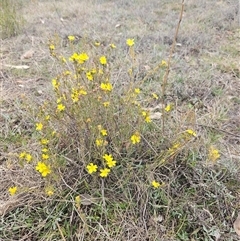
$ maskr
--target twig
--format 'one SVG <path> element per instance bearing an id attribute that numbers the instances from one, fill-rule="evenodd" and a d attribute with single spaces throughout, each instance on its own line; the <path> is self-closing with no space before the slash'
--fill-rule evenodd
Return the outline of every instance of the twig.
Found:
<path id="1" fill-rule="evenodd" d="M 222 129 L 207 125 L 201 124 L 196 124 L 196 125 L 207 128 L 212 129 L 217 131 L 222 132 L 229 135 L 234 136 L 238 138 L 240 138 L 240 135 L 235 134 Z"/>
<path id="2" fill-rule="evenodd" d="M 176 30 L 173 42 L 171 48 L 169 56 L 167 63 L 167 68 L 163 77 L 162 92 L 162 130 L 164 133 L 165 121 L 165 95 L 166 87 L 168 80 L 168 78 L 170 70 L 172 56 L 175 48 L 178 34 L 180 27 L 180 26 L 182 19 L 184 8 L 184 0 L 182 0 L 180 16 L 179 17 L 179 21 Z"/>
<path id="3" fill-rule="evenodd" d="M 104 192 L 104 181 L 102 178 L 102 185 L 101 189 L 102 195 L 103 206 L 105 209 L 106 205 Z"/>
<path id="4" fill-rule="evenodd" d="M 57 226 L 63 241 L 67 241 L 66 240 L 60 227 L 57 221 L 56 224 Z"/>

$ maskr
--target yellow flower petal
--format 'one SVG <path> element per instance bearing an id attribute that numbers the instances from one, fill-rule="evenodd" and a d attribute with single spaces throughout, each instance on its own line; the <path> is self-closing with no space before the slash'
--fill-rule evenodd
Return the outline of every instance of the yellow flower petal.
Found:
<path id="1" fill-rule="evenodd" d="M 105 169 L 101 169 L 100 172 L 100 177 L 107 177 L 110 172 L 110 169 L 108 168 L 103 168 Z"/>
<path id="2" fill-rule="evenodd" d="M 154 180 L 153 179 L 152 183 L 151 183 L 154 188 L 159 188 L 160 187 L 160 183 Z"/>
<path id="3" fill-rule="evenodd" d="M 140 134 L 137 132 L 131 136 L 131 140 L 132 144 L 136 144 L 140 142 L 141 138 Z"/>
<path id="4" fill-rule="evenodd" d="M 105 56 L 101 56 L 99 59 L 99 60 L 102 65 L 106 65 L 107 63 L 107 58 Z"/>
<path id="5" fill-rule="evenodd" d="M 126 43 L 129 47 L 132 47 L 135 43 L 134 44 L 134 39 L 128 39 L 127 38 Z"/>
<path id="6" fill-rule="evenodd" d="M 14 187 L 10 187 L 8 190 L 11 196 L 15 195 L 17 191 L 18 187 L 17 189 L 17 186 L 12 186 Z"/>
<path id="7" fill-rule="evenodd" d="M 86 168 L 89 174 L 91 174 L 97 171 L 98 166 L 92 163 L 88 164 Z"/>

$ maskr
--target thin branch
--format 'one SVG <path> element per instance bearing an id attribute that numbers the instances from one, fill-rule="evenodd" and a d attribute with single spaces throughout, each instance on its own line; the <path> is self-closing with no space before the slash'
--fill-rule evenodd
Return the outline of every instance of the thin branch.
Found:
<path id="1" fill-rule="evenodd" d="M 169 56 L 167 63 L 167 68 L 163 77 L 162 90 L 162 130 L 164 133 L 165 121 L 165 93 L 168 80 L 168 75 L 169 77 L 171 63 L 173 52 L 174 52 L 177 40 L 178 33 L 180 28 L 180 26 L 182 19 L 184 8 L 184 0 L 182 0 L 180 16 L 179 17 L 179 21 L 176 30 L 173 42 L 171 48 Z"/>

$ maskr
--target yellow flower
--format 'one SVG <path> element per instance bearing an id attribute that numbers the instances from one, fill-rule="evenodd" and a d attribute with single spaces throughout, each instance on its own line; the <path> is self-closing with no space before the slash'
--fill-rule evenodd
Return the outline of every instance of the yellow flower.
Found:
<path id="1" fill-rule="evenodd" d="M 91 174 L 97 171 L 98 166 L 92 163 L 88 164 L 86 168 L 89 174 Z"/>
<path id="2" fill-rule="evenodd" d="M 45 118 L 46 122 L 47 121 L 50 119 L 50 115 L 46 115 Z"/>
<path id="3" fill-rule="evenodd" d="M 54 89 L 58 89 L 60 85 L 60 84 L 56 79 L 52 79 L 52 85 Z"/>
<path id="4" fill-rule="evenodd" d="M 108 168 L 103 168 L 105 169 L 101 169 L 100 172 L 100 176 L 103 177 L 107 177 L 110 172 L 110 169 Z"/>
<path id="5" fill-rule="evenodd" d="M 59 55 L 59 59 L 63 62 L 61 63 L 66 63 L 67 62 L 65 58 L 66 57 L 60 56 Z"/>
<path id="6" fill-rule="evenodd" d="M 73 103 L 75 103 L 79 101 L 79 99 L 77 95 L 75 95 L 71 94 L 71 96 Z"/>
<path id="7" fill-rule="evenodd" d="M 79 195 L 75 197 L 75 202 L 78 204 L 80 204 L 81 199 Z"/>
<path id="8" fill-rule="evenodd" d="M 135 88 L 134 92 L 137 94 L 138 94 L 142 91 L 138 88 Z"/>
<path id="9" fill-rule="evenodd" d="M 133 73 L 133 72 L 132 68 L 131 67 L 128 71 L 128 73 L 131 77 Z"/>
<path id="10" fill-rule="evenodd" d="M 101 56 L 99 59 L 99 60 L 102 65 L 106 65 L 107 64 L 107 60 L 105 56 Z"/>
<path id="11" fill-rule="evenodd" d="M 8 190 L 11 196 L 15 195 L 17 191 L 17 186 L 12 186 L 14 187 L 10 187 Z"/>
<path id="12" fill-rule="evenodd" d="M 115 166 L 116 166 L 116 161 L 114 160 L 108 160 L 110 161 L 106 161 L 109 168 L 111 168 Z"/>
<path id="13" fill-rule="evenodd" d="M 46 177 L 49 173 L 50 175 L 51 171 L 50 166 L 45 164 L 46 163 L 40 162 L 39 161 L 35 169 L 40 172 L 43 177 Z"/>
<path id="14" fill-rule="evenodd" d="M 189 129 L 185 131 L 187 132 L 187 133 L 195 137 L 198 135 L 193 131 L 194 130 Z"/>
<path id="15" fill-rule="evenodd" d="M 153 179 L 152 183 L 151 183 L 154 188 L 159 188 L 160 187 L 160 183 L 154 180 Z"/>
<path id="16" fill-rule="evenodd" d="M 127 39 L 126 42 L 126 44 L 130 47 L 134 45 L 135 43 L 134 44 L 134 39 Z"/>
<path id="17" fill-rule="evenodd" d="M 73 88 L 72 90 L 71 97 L 71 98 L 74 103 L 78 101 L 79 99 L 79 94 L 77 90 Z"/>
<path id="18" fill-rule="evenodd" d="M 32 161 L 32 157 L 30 153 L 29 155 L 28 152 L 25 157 L 25 158 L 28 163 Z"/>
<path id="19" fill-rule="evenodd" d="M 111 43 L 113 44 L 110 44 L 110 47 L 114 49 L 115 48 L 116 48 L 115 44 Z"/>
<path id="20" fill-rule="evenodd" d="M 164 60 L 161 61 L 161 66 L 166 67 L 168 65 L 166 61 Z"/>
<path id="21" fill-rule="evenodd" d="M 43 153 L 47 153 L 48 151 L 48 149 L 47 148 L 43 148 L 42 151 Z"/>
<path id="22" fill-rule="evenodd" d="M 209 160 L 214 162 L 221 157 L 220 156 L 219 150 L 215 149 L 212 145 L 209 149 L 209 155 L 208 153 Z"/>
<path id="23" fill-rule="evenodd" d="M 43 152 L 42 157 L 42 159 L 45 160 L 49 159 L 49 155 L 48 154 L 44 154 Z"/>
<path id="24" fill-rule="evenodd" d="M 43 124 L 41 123 L 36 123 L 36 129 L 37 131 L 41 131 L 43 127 Z"/>
<path id="25" fill-rule="evenodd" d="M 75 40 L 75 36 L 69 35 L 71 36 L 68 36 L 69 41 L 74 41 Z"/>
<path id="26" fill-rule="evenodd" d="M 71 61 L 76 62 L 80 64 L 82 64 L 89 59 L 89 56 L 84 52 L 80 54 L 76 53 L 75 53 L 68 59 Z"/>
<path id="27" fill-rule="evenodd" d="M 75 202 L 77 207 L 80 208 L 81 200 L 80 196 L 79 195 L 75 197 Z"/>
<path id="28" fill-rule="evenodd" d="M 135 106 L 141 107 L 141 104 L 137 101 L 133 101 L 132 104 L 137 105 Z"/>
<path id="29" fill-rule="evenodd" d="M 65 110 L 65 106 L 61 103 L 57 105 L 57 110 L 59 110 L 61 112 Z"/>
<path id="30" fill-rule="evenodd" d="M 99 47 L 101 43 L 97 41 L 93 44 L 98 47 L 98 45 Z"/>
<path id="31" fill-rule="evenodd" d="M 78 62 L 81 64 L 88 60 L 89 58 L 89 56 L 84 52 L 80 54 L 79 55 Z"/>
<path id="32" fill-rule="evenodd" d="M 87 95 L 87 93 L 84 89 L 80 89 L 79 91 L 79 95 Z"/>
<path id="33" fill-rule="evenodd" d="M 78 58 L 78 54 L 77 53 L 73 53 L 69 59 L 71 61 L 76 62 Z"/>
<path id="34" fill-rule="evenodd" d="M 19 155 L 19 158 L 22 159 L 24 159 L 25 158 L 27 153 L 24 151 L 25 152 L 21 152 Z"/>
<path id="35" fill-rule="evenodd" d="M 108 101 L 104 102 L 103 103 L 104 107 L 108 107 L 110 104 L 110 102 Z"/>
<path id="36" fill-rule="evenodd" d="M 109 154 L 104 154 L 103 159 L 107 161 L 112 161 L 113 159 L 112 155 L 111 154 L 107 155 Z"/>
<path id="37" fill-rule="evenodd" d="M 48 196 L 51 196 L 55 193 L 51 190 L 49 190 L 46 192 Z"/>
<path id="38" fill-rule="evenodd" d="M 40 141 L 42 145 L 47 145 L 49 142 L 49 140 L 45 138 L 42 138 L 44 139 L 40 139 L 42 140 Z"/>
<path id="39" fill-rule="evenodd" d="M 104 142 L 102 139 L 96 139 L 96 145 L 98 146 L 102 146 Z"/>
<path id="40" fill-rule="evenodd" d="M 132 144 L 136 144 L 140 142 L 141 138 L 140 134 L 137 132 L 131 136 L 131 138 Z"/>
<path id="41" fill-rule="evenodd" d="M 96 74 L 97 70 L 96 72 L 96 69 L 92 69 L 91 72 L 92 74 Z"/>
<path id="42" fill-rule="evenodd" d="M 103 158 L 106 162 L 109 168 L 116 166 L 116 162 L 117 161 L 113 160 L 113 158 L 111 154 L 107 155 L 109 154 L 105 154 L 103 157 Z"/>
<path id="43" fill-rule="evenodd" d="M 113 88 L 111 84 L 109 83 L 101 83 L 100 88 L 105 91 L 110 91 L 108 92 L 112 91 L 112 87 Z"/>
<path id="44" fill-rule="evenodd" d="M 145 121 L 148 123 L 152 122 L 151 118 L 149 117 L 151 116 L 146 116 Z"/>
<path id="45" fill-rule="evenodd" d="M 55 47 L 52 43 L 51 45 L 50 43 L 49 48 L 51 51 L 55 49 Z"/>
<path id="46" fill-rule="evenodd" d="M 71 96 L 73 103 L 79 102 L 77 101 L 79 100 L 78 96 L 71 94 Z"/>
<path id="47" fill-rule="evenodd" d="M 152 93 L 153 98 L 157 100 L 159 98 L 157 94 L 156 93 Z"/>
<path id="48" fill-rule="evenodd" d="M 52 196 L 54 193 L 54 191 L 52 187 L 48 187 L 45 189 L 45 193 L 49 196 Z"/>
<path id="49" fill-rule="evenodd" d="M 102 136 L 107 136 L 107 130 L 105 129 L 101 129 L 100 132 Z"/>
<path id="50" fill-rule="evenodd" d="M 152 121 L 148 112 L 144 111 L 142 111 L 142 116 L 145 117 L 145 121 L 148 123 L 150 123 Z"/>
<path id="51" fill-rule="evenodd" d="M 165 111 L 168 112 L 172 109 L 172 107 L 169 103 L 165 108 Z"/>
<path id="52" fill-rule="evenodd" d="M 63 75 L 66 76 L 70 75 L 72 73 L 68 70 L 67 70 L 63 72 Z"/>
<path id="53" fill-rule="evenodd" d="M 174 149 L 178 149 L 180 147 L 180 143 L 176 143 L 171 147 Z"/>
<path id="54" fill-rule="evenodd" d="M 93 76 L 91 71 L 90 71 L 86 73 L 86 78 L 91 81 L 93 80 Z"/>

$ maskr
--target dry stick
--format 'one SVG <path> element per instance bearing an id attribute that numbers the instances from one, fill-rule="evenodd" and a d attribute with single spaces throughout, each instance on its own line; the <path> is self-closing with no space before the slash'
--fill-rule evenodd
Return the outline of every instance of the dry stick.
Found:
<path id="1" fill-rule="evenodd" d="M 60 225 L 59 225 L 57 221 L 56 224 L 58 228 L 58 229 L 63 241 L 67 241 L 66 240 L 61 229 Z"/>
<path id="2" fill-rule="evenodd" d="M 180 26 L 180 22 L 181 24 L 184 8 L 184 0 L 182 0 L 180 16 L 179 17 L 179 21 L 176 30 L 173 42 L 171 48 L 169 56 L 167 63 L 167 68 L 163 77 L 162 92 L 162 132 L 164 132 L 165 122 L 165 110 L 164 112 L 165 104 L 165 95 L 166 87 L 168 80 L 168 78 L 170 70 L 170 66 L 172 57 L 176 44 L 178 34 Z"/>
<path id="3" fill-rule="evenodd" d="M 171 47 L 170 53 L 169 56 L 167 63 L 167 68 L 163 78 L 162 91 L 162 131 L 164 134 L 165 120 L 165 92 L 167 83 L 170 70 L 170 65 L 172 57 L 176 44 L 178 34 L 180 26 L 181 20 L 182 22 L 182 18 L 184 7 L 184 0 L 182 0 L 180 16 L 179 17 L 179 21 L 176 30 L 172 46 Z M 171 200 L 169 199 L 167 207 L 166 216 L 168 215 L 171 204 Z M 168 192 L 169 194 L 169 189 Z"/>

